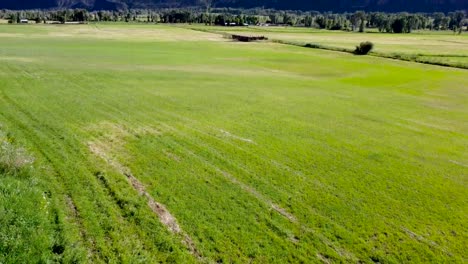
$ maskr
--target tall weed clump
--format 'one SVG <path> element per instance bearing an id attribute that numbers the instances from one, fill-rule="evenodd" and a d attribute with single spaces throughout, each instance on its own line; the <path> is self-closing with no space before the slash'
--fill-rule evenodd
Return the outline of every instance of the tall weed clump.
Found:
<path id="1" fill-rule="evenodd" d="M 0 173 L 7 174 L 14 174 L 14 175 L 26 173 L 31 169 L 34 162 L 34 158 L 30 155 L 27 152 L 24 148 L 15 146 L 10 138 L 4 132 L 0 131 Z"/>
<path id="2" fill-rule="evenodd" d="M 62 255 L 55 254 L 53 249 L 56 245 L 60 234 L 55 223 L 56 214 L 54 214 L 55 201 L 51 200 L 46 185 L 36 177 L 37 173 L 33 168 L 34 158 L 23 147 L 19 147 L 9 135 L 2 131 L 0 125 L 0 263 L 28 263 L 32 262 L 41 263 L 50 263 L 61 262 Z"/>

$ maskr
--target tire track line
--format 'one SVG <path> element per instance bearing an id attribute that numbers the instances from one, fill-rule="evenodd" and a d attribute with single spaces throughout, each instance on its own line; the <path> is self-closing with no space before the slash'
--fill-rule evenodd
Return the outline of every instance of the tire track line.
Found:
<path id="1" fill-rule="evenodd" d="M 313 229 L 299 222 L 299 220 L 292 214 L 266 197 L 250 186 L 240 181 L 228 172 L 224 171 L 198 155 L 191 150 L 179 143 L 174 141 L 173 143 L 177 145 L 188 154 L 214 170 L 228 180 L 253 196 L 260 201 L 268 206 L 291 222 L 291 223 L 299 225 L 300 229 L 306 232 L 310 233 L 319 238 L 322 243 L 334 250 L 338 254 L 348 260 L 354 262 L 358 262 L 359 258 L 349 251 L 344 248 L 337 245 L 325 236 Z M 324 216 L 313 210 L 315 215 L 341 228 L 344 228 L 327 217 Z M 166 124 L 162 124 L 169 130 L 182 136 L 182 134 L 174 128 Z M 346 228 L 344 231 L 349 232 Z M 243 167 L 242 171 L 246 171 Z"/>
<path id="2" fill-rule="evenodd" d="M 108 156 L 99 143 L 92 142 L 88 142 L 88 147 L 93 154 L 99 157 L 116 170 L 127 178 L 130 184 L 139 194 L 147 199 L 147 204 L 153 212 L 153 213 L 157 215 L 161 223 L 168 228 L 170 232 L 182 237 L 182 242 L 190 252 L 193 255 L 200 261 L 204 260 L 204 258 L 196 247 L 195 244 L 189 235 L 182 230 L 177 221 L 177 220 L 164 205 L 158 202 L 147 192 L 146 188 L 132 173 L 129 168 L 124 166 L 114 159 Z"/>

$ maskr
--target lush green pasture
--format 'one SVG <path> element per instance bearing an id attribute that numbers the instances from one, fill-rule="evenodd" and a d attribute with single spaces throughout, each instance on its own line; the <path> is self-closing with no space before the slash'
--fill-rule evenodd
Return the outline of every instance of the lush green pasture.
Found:
<path id="1" fill-rule="evenodd" d="M 0 128 L 7 141 L 19 148 L 24 147 L 36 160 L 26 175 L 0 170 L 0 262 L 24 262 L 32 259 L 92 262 L 152 263 L 156 262 L 293 263 L 333 262 L 396 263 L 409 262 L 466 263 L 468 199 L 468 82 L 466 70 L 455 69 L 269 43 L 236 43 L 217 35 L 180 28 L 149 25 L 82 25 L 78 26 L 0 25 Z M 148 199 L 161 203 L 175 218 L 182 231 L 170 232 L 148 205 Z M 151 197 L 141 195 L 143 188 Z"/>
<path id="2" fill-rule="evenodd" d="M 264 35 L 274 40 L 279 40 L 302 43 L 312 43 L 330 47 L 352 49 L 361 42 L 366 41 L 372 41 L 375 45 L 374 51 L 379 53 L 390 54 L 400 54 L 408 56 L 414 56 L 427 61 L 436 62 L 447 62 L 453 64 L 460 64 L 468 67 L 468 33 L 464 32 L 463 34 L 459 35 L 449 31 L 419 31 L 408 34 L 395 34 L 371 32 L 365 33 L 334 31 L 288 27 L 250 27 L 246 28 L 220 27 L 211 27 L 197 26 L 198 29 L 206 29 L 234 34 L 259 35 Z"/>

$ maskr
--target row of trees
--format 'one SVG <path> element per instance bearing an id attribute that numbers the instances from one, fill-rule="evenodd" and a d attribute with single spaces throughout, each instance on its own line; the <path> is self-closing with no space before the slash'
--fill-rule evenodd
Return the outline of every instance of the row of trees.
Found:
<path id="1" fill-rule="evenodd" d="M 84 22 L 92 20 L 92 14 L 86 10 L 82 9 L 77 9 L 71 10 L 67 9 L 68 10 L 45 11 L 35 10 L 20 11 L 0 10 L 0 19 L 8 19 L 10 23 L 19 23 L 21 19 L 26 19 L 40 23 L 48 21 L 55 21 L 63 23 L 69 21 L 79 21 Z"/>
<path id="2" fill-rule="evenodd" d="M 164 23 L 200 23 L 220 25 L 250 25 L 265 24 L 298 26 L 334 30 L 358 31 L 363 32 L 368 28 L 377 28 L 380 32 L 409 33 L 414 30 L 452 30 L 461 32 L 468 24 L 468 19 L 465 11 L 459 11 L 447 13 L 418 13 L 412 14 L 404 12 L 400 13 L 365 12 L 359 11 L 352 13 L 322 13 L 314 11 L 310 12 L 294 11 L 281 11 L 266 9 L 251 9 L 247 10 L 226 8 L 213 9 L 209 8 L 203 9 L 176 9 L 144 10 L 140 9 L 120 11 L 96 11 L 90 12 L 83 9 L 42 11 L 38 10 L 18 11 L 0 10 L 0 18 L 9 19 L 11 23 L 15 23 L 22 19 L 34 20 L 38 22 L 44 22 L 49 20 L 61 22 L 72 21 L 108 21 Z"/>

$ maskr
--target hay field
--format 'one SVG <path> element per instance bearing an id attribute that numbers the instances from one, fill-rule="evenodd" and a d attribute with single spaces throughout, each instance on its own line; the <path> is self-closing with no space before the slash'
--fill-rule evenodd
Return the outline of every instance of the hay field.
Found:
<path id="1" fill-rule="evenodd" d="M 89 263 L 206 263 L 329 263 L 333 262 L 394 263 L 410 262 L 441 263 L 466 263 L 467 226 L 468 108 L 468 81 L 465 70 L 290 46 L 266 42 L 244 43 L 233 42 L 214 34 L 167 26 L 98 24 L 65 26 L 30 25 L 24 26 L 0 25 L 0 142 L 0 263 L 22 263 L 32 260 Z"/>

